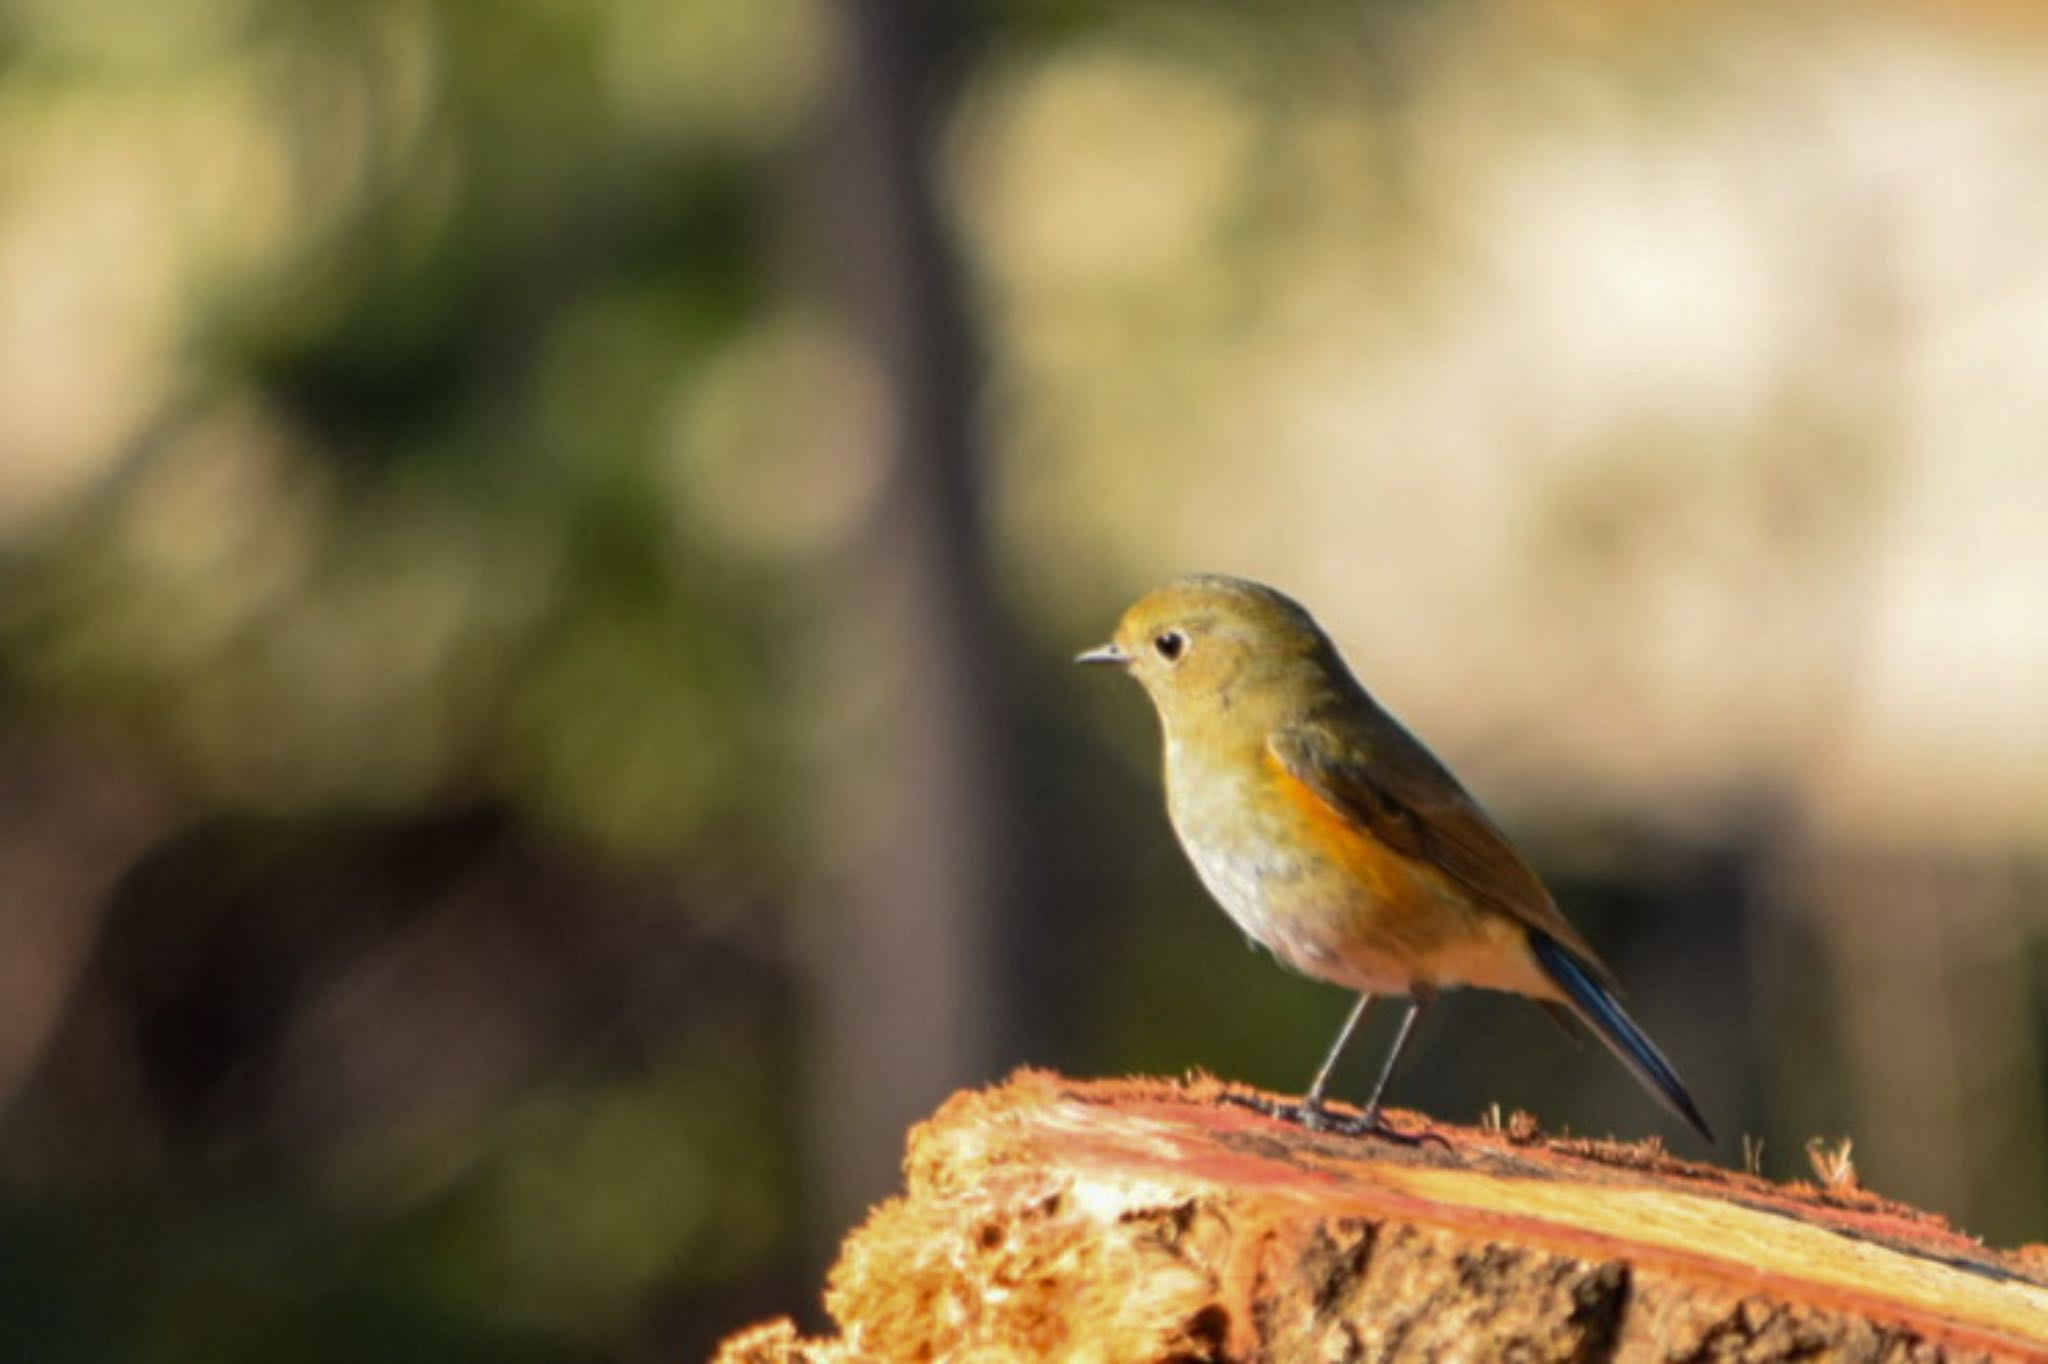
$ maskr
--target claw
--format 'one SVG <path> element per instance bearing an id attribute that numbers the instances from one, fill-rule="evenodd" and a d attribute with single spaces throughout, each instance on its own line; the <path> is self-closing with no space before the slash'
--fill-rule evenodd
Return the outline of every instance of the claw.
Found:
<path id="1" fill-rule="evenodd" d="M 1364 1113 L 1354 1116 L 1339 1115 L 1319 1102 L 1292 1102 L 1232 1091 L 1225 1094 L 1223 1100 L 1278 1120 L 1295 1124 L 1311 1132 L 1358 1137 L 1373 1137 L 1403 1146 L 1418 1146 L 1430 1141 L 1449 1149 L 1448 1141 L 1432 1131 L 1410 1134 L 1393 1127 L 1377 1113 Z"/>
<path id="2" fill-rule="evenodd" d="M 1223 1096 L 1224 1101 L 1249 1109 L 1271 1118 L 1307 1125 L 1306 1111 L 1303 1105 L 1276 1100 L 1260 1095 L 1228 1091 Z"/>

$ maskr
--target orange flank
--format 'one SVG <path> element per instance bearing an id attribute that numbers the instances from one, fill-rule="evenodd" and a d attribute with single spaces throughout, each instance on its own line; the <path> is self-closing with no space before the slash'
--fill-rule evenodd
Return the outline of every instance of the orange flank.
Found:
<path id="1" fill-rule="evenodd" d="M 1441 868 L 1389 846 L 1286 767 L 1270 750 L 1264 760 L 1276 790 L 1298 818 L 1298 835 L 1329 859 L 1344 889 L 1332 891 L 1349 902 L 1349 950 L 1340 954 L 1378 980 L 1401 979 L 1428 986 L 1474 985 L 1510 990 L 1538 999 L 1558 998 L 1555 985 L 1537 969 L 1528 951 L 1525 926 L 1517 919 L 1492 910 Z"/>
<path id="2" fill-rule="evenodd" d="M 1434 868 L 1390 848 L 1287 769 L 1269 748 L 1262 758 L 1276 788 L 1289 805 L 1305 817 L 1304 829 L 1323 853 L 1363 885 L 1375 900 L 1391 908 L 1449 905 L 1466 906 L 1469 901 L 1448 878 Z"/>

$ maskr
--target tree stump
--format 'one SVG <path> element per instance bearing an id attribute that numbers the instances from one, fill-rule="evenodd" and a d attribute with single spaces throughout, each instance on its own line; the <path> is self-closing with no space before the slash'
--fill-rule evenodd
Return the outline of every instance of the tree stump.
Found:
<path id="1" fill-rule="evenodd" d="M 1845 1153 L 1814 1152 L 1820 1184 L 1781 1184 L 1671 1156 L 1658 1144 L 1543 1137 L 1526 1115 L 1477 1129 L 1439 1125 L 1411 1112 L 1389 1116 L 1416 1144 L 1309 1132 L 1226 1101 L 1233 1088 L 1215 1080 L 1083 1082 L 1026 1070 L 995 1090 L 957 1095 L 911 1135 L 907 1194 L 882 1204 L 845 1243 L 826 1296 L 840 1336 L 805 1340 L 787 1320 L 758 1325 L 726 1341 L 717 1364 L 844 1364 L 853 1360 L 1326 1361 L 1383 1360 L 2048 1360 L 2048 1245 L 1997 1253 L 1926 1214 L 1859 1189 Z"/>

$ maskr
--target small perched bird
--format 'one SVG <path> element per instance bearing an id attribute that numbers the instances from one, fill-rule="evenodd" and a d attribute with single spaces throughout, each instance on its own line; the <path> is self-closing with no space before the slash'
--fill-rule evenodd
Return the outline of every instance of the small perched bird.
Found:
<path id="1" fill-rule="evenodd" d="M 1167 810 L 1180 841 L 1206 887 L 1247 934 L 1297 971 L 1359 991 L 1359 998 L 1301 1104 L 1272 1109 L 1316 1127 L 1379 1131 L 1380 1100 L 1418 1021 L 1442 988 L 1470 985 L 1529 996 L 1568 1025 L 1574 1018 L 1591 1028 L 1650 1093 L 1710 1142 L 1713 1135 L 1672 1065 L 1618 1004 L 1612 975 L 1564 917 L 1535 873 L 1445 766 L 1366 692 L 1307 610 L 1272 588 L 1228 576 L 1200 575 L 1177 579 L 1145 595 L 1125 612 L 1112 642 L 1078 655 L 1077 663 L 1122 666 L 1143 686 L 1162 720 Z M 1375 995 L 1405 996 L 1411 1001 L 1361 1120 L 1345 1125 L 1323 1107 L 1330 1075 Z"/>

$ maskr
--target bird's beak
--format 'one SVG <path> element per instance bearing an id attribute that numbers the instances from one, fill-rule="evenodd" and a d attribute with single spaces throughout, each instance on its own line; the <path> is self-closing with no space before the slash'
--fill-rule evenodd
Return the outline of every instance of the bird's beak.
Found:
<path id="1" fill-rule="evenodd" d="M 1109 665 L 1124 666 L 1131 662 L 1130 656 L 1113 642 L 1085 651 L 1077 655 L 1073 661 L 1078 664 L 1093 665 Z"/>

